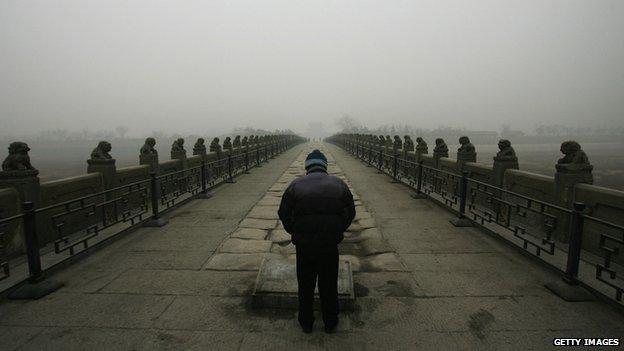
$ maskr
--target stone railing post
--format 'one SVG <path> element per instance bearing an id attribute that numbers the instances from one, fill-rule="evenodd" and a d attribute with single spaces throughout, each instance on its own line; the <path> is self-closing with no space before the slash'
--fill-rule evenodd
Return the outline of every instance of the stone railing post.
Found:
<path id="1" fill-rule="evenodd" d="M 158 173 L 159 169 L 159 165 L 158 152 L 154 147 L 156 142 L 154 138 L 149 137 L 145 140 L 145 144 L 140 150 L 139 160 L 139 164 L 144 165 L 149 165 L 149 171 L 152 172 Z"/>
<path id="2" fill-rule="evenodd" d="M 565 156 L 560 159 L 556 165 L 555 182 L 555 196 L 558 202 L 570 208 L 574 201 L 574 188 L 577 183 L 593 184 L 593 177 L 592 173 L 593 167 L 589 162 L 588 158 L 578 142 L 574 141 L 567 141 L 561 144 L 561 151 Z"/>
<path id="3" fill-rule="evenodd" d="M 477 162 L 477 155 L 476 150 L 473 144 L 472 144 L 467 136 L 463 136 L 459 138 L 460 147 L 457 152 L 457 170 L 460 174 L 463 171 L 465 163 L 470 162 Z"/>
<path id="4" fill-rule="evenodd" d="M 105 189 L 110 189 L 115 187 L 116 171 L 116 160 L 109 154 L 112 148 L 110 143 L 106 141 L 100 141 L 95 149 L 91 152 L 91 158 L 87 160 L 87 173 L 99 173 L 102 175 Z"/>
<path id="5" fill-rule="evenodd" d="M 193 155 L 195 155 L 200 156 L 200 157 L 203 162 L 206 162 L 207 158 L 207 150 L 205 144 L 205 139 L 203 138 L 198 138 L 193 148 Z"/>
<path id="6" fill-rule="evenodd" d="M 32 202 L 36 208 L 41 202 L 41 197 L 40 180 L 38 176 L 39 171 L 32 166 L 28 154 L 30 149 L 26 143 L 20 142 L 12 142 L 9 147 L 9 154 L 2 164 L 2 170 L 0 173 L 0 188 L 12 188 L 16 190 L 20 202 Z"/>
<path id="7" fill-rule="evenodd" d="M 24 202 L 22 206 L 24 229 L 24 236 L 29 274 L 28 280 L 26 282 L 10 292 L 7 297 L 10 299 L 38 299 L 61 288 L 64 284 L 52 279 L 46 279 L 42 269 L 39 240 L 38 241 L 37 222 L 40 222 L 36 217 L 35 208 L 33 202 Z"/>
<path id="8" fill-rule="evenodd" d="M 170 156 L 172 160 L 180 160 L 182 169 L 184 169 L 188 168 L 188 164 L 186 151 L 183 146 L 184 142 L 184 138 L 178 138 L 172 145 Z"/>
<path id="9" fill-rule="evenodd" d="M 435 141 L 435 147 L 433 151 L 433 155 L 434 163 L 436 168 L 439 168 L 440 164 L 439 160 L 441 159 L 439 158 L 448 158 L 449 156 L 447 143 L 446 145 L 445 141 L 441 138 L 437 138 Z"/>
<path id="10" fill-rule="evenodd" d="M 428 154 L 428 145 L 424 139 L 420 137 L 417 137 L 416 142 L 417 140 L 417 144 L 415 148 L 416 160 L 418 162 L 422 160 L 422 159 L 421 155 Z"/>
<path id="11" fill-rule="evenodd" d="M 87 160 L 88 165 L 87 168 L 87 173 L 99 173 L 102 175 L 105 189 L 109 189 L 114 187 L 116 175 L 116 160 L 114 159 L 107 160 L 99 159 L 91 159 Z"/>
<path id="12" fill-rule="evenodd" d="M 501 187 L 503 186 L 505 170 L 510 169 L 519 169 L 518 159 L 513 148 L 508 140 L 503 139 L 498 142 L 499 151 L 495 157 L 493 157 L 493 172 L 491 182 L 491 184 L 497 187 Z"/>

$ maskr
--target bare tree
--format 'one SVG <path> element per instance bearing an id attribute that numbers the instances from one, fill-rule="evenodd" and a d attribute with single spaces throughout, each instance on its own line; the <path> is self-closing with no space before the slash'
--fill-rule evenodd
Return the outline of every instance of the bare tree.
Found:
<path id="1" fill-rule="evenodd" d="M 342 132 L 359 132 L 363 130 L 364 128 L 360 121 L 356 119 L 351 117 L 347 114 L 343 114 L 343 116 L 336 120 L 336 124 L 340 127 Z"/>
<path id="2" fill-rule="evenodd" d="M 119 137 L 119 138 L 123 139 L 127 133 L 129 129 L 125 126 L 122 125 L 118 126 L 115 129 L 116 132 Z"/>

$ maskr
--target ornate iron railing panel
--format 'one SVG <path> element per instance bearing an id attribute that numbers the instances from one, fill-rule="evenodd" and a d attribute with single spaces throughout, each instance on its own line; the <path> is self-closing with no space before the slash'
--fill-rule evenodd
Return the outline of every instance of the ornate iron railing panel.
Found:
<path id="1" fill-rule="evenodd" d="M 156 177 L 159 183 L 160 195 L 159 193 L 160 204 L 168 208 L 174 206 L 180 198 L 186 195 L 196 195 L 201 189 L 201 166 L 194 167 Z"/>
<path id="2" fill-rule="evenodd" d="M 6 252 L 7 248 L 7 233 L 17 228 L 22 220 L 23 214 L 20 214 L 0 219 L 0 281 L 4 280 L 10 276 L 10 269 L 8 253 Z"/>
<path id="3" fill-rule="evenodd" d="M 596 279 L 614 290 L 616 300 L 621 302 L 624 289 L 624 280 L 622 276 L 623 272 L 618 275 L 618 269 L 622 270 L 621 266 L 614 263 L 615 259 L 624 249 L 624 226 L 614 224 L 588 215 L 584 215 L 585 223 L 586 226 L 590 225 L 595 227 L 593 231 L 599 231 L 599 245 L 604 254 L 602 261 L 596 264 Z"/>
<path id="4" fill-rule="evenodd" d="M 470 177 L 468 173 L 460 174 L 422 165 L 401 154 L 397 162 L 398 172 L 392 168 L 393 155 L 387 154 L 387 148 L 376 147 L 369 150 L 352 142 L 345 143 L 337 140 L 339 145 L 355 156 L 368 162 L 380 171 L 396 178 L 402 178 L 403 182 L 434 199 L 441 200 L 449 207 L 456 208 L 459 202 L 459 217 L 464 213 L 469 216 L 471 221 L 485 226 L 500 234 L 502 238 L 532 253 L 550 265 L 564 271 L 566 281 L 581 282 L 607 295 L 612 291 L 615 299 L 621 303 L 624 293 L 624 268 L 620 254 L 624 248 L 624 225 L 615 224 L 589 215 L 585 213 L 583 204 L 575 202 L 573 210 L 516 193 Z M 585 245 L 598 246 L 603 254 L 596 256 L 594 251 L 582 251 Z M 579 266 L 584 266 L 585 273 L 589 267 L 594 280 L 587 274 L 579 275 Z M 581 242 L 590 241 L 581 247 Z M 562 258 L 567 261 L 562 267 Z M 544 251 L 549 257 L 542 257 Z"/>
<path id="5" fill-rule="evenodd" d="M 568 228 L 560 228 L 562 219 L 569 217 L 571 211 L 558 206 L 523 196 L 519 194 L 472 179 L 468 179 L 469 189 L 467 207 L 474 221 L 483 224 L 487 223 L 495 225 L 510 232 L 521 241 L 524 249 L 534 248 L 537 256 L 544 252 L 550 255 L 554 255 L 556 246 L 553 234 L 558 230 L 564 230 Z"/>
<path id="6" fill-rule="evenodd" d="M 148 194 L 149 181 L 141 181 L 99 193 L 36 210 L 36 214 L 45 213 L 51 213 L 51 225 L 56 235 L 54 242 L 54 252 L 58 254 L 67 251 L 74 256 L 77 246 L 81 246 L 85 249 L 89 247 L 91 239 L 97 237 L 102 230 L 120 223 L 129 223 L 133 225 L 143 220 L 144 216 L 148 211 Z"/>
<path id="7" fill-rule="evenodd" d="M 447 206 L 453 208 L 457 206 L 459 202 L 459 184 L 461 176 L 449 172 L 425 166 L 423 166 L 422 175 L 423 176 L 422 183 L 422 191 L 427 195 L 437 194 Z"/>

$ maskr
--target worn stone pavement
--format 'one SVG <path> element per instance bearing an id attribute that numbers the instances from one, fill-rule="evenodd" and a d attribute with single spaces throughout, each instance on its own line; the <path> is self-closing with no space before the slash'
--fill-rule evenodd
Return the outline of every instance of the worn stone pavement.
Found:
<path id="1" fill-rule="evenodd" d="M 54 276 L 66 282 L 64 288 L 38 301 L 0 301 L 0 350 L 100 350 L 196 349 L 201 350 L 373 349 L 542 350 L 551 348 L 553 337 L 624 337 L 624 316 L 603 302 L 568 303 L 553 295 L 542 285 L 558 277 L 509 247 L 473 228 L 454 228 L 448 221 L 450 214 L 430 201 L 412 199 L 406 187 L 390 183 L 389 178 L 364 165 L 334 146 L 323 144 L 305 144 L 293 149 L 230 184 L 217 188 L 212 199 L 192 201 L 171 213 L 169 224 L 162 228 L 142 228 Z M 310 147 L 320 147 L 328 151 L 339 176 L 346 177 L 358 198 L 360 217 L 341 249 L 344 257 L 360 263 L 354 275 L 356 298 L 356 311 L 341 315 L 341 323 L 337 334 L 325 335 L 319 322 L 313 334 L 300 333 L 294 310 L 251 309 L 251 294 L 260 260 L 266 255 L 292 255 L 292 250 L 274 214 L 280 192 L 297 173 L 296 164 Z M 373 245 L 358 245 L 358 238 L 372 240 Z M 388 260 L 370 260 L 373 255 L 393 258 Z"/>

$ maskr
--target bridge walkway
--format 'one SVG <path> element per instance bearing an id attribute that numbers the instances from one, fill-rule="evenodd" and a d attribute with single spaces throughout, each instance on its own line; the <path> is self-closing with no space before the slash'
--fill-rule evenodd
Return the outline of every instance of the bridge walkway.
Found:
<path id="1" fill-rule="evenodd" d="M 452 215 L 430 201 L 412 199 L 404 186 L 390 183 L 387 177 L 366 166 L 332 145 L 310 143 L 293 148 L 250 174 L 238 178 L 236 183 L 217 188 L 212 199 L 192 201 L 172 212 L 166 227 L 139 229 L 54 276 L 67 284 L 64 288 L 38 301 L 0 301 L 0 341 L 6 350 L 55 349 L 69 350 L 98 349 L 144 350 L 163 349 L 273 350 L 292 349 L 493 349 L 548 349 L 554 337 L 624 337 L 624 317 L 604 302 L 568 303 L 553 295 L 542 286 L 558 276 L 499 241 L 473 228 L 455 228 L 448 221 Z M 296 311 L 251 308 L 251 294 L 261 257 L 268 255 L 293 255 L 292 246 L 284 237 L 274 212 L 281 191 L 300 171 L 303 157 L 313 146 L 326 150 L 331 162 L 330 171 L 346 179 L 356 194 L 359 218 L 341 248 L 342 257 L 353 261 L 356 299 L 355 311 L 343 313 L 338 333 L 330 335 L 324 334 L 318 322 L 314 334 L 301 334 L 296 319 Z"/>

